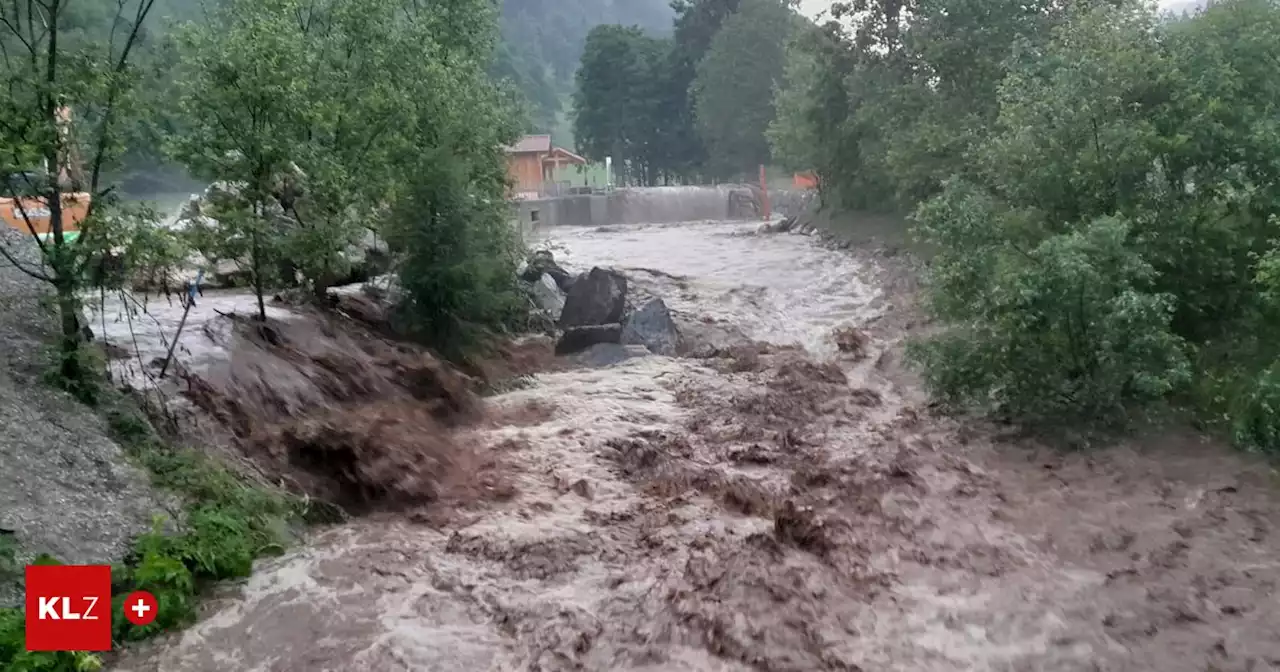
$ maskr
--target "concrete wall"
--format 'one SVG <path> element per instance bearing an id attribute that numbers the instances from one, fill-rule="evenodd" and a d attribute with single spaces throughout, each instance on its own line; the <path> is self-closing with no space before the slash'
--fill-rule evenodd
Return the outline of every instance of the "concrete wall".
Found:
<path id="1" fill-rule="evenodd" d="M 750 219 L 759 217 L 761 195 L 758 188 L 730 186 L 715 187 L 670 187 L 617 190 L 607 194 L 582 194 L 517 201 L 513 205 L 518 226 L 525 232 L 550 226 L 602 226 L 645 222 L 660 223 L 730 219 Z M 807 205 L 808 195 L 792 194 L 784 190 L 769 190 L 775 217 L 793 215 Z"/>

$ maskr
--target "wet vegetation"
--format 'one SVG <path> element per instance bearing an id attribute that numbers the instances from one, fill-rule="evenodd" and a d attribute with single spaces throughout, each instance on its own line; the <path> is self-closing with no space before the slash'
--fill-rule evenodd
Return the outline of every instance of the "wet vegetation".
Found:
<path id="1" fill-rule="evenodd" d="M 587 37 L 573 101 L 574 127 L 578 150 L 592 161 L 612 157 L 621 183 L 648 185 L 679 183 L 690 184 L 755 176 L 758 167 L 773 160 L 764 132 L 774 117 L 774 88 L 783 75 L 786 44 L 804 22 L 783 0 L 698 0 L 673 3 L 676 14 L 670 37 L 636 26 L 606 25 L 595 28 Z"/>
<path id="2" fill-rule="evenodd" d="M 1228 0 L 1188 15 L 1161 14 L 1156 7 L 1132 2 L 1008 3 L 997 0 L 954 2 L 871 1 L 838 6 L 836 21 L 794 42 L 772 134 L 775 150 L 793 164 L 818 169 L 825 204 L 843 207 L 912 213 L 917 234 L 937 249 L 929 268 L 929 309 L 946 330 L 918 344 L 915 353 L 935 394 L 958 407 L 991 411 L 1012 419 L 1057 422 L 1122 422 L 1144 408 L 1187 407 L 1203 422 L 1229 431 L 1242 447 L 1277 451 L 1275 312 L 1277 206 L 1275 106 L 1280 99 L 1280 5 L 1268 0 Z"/>

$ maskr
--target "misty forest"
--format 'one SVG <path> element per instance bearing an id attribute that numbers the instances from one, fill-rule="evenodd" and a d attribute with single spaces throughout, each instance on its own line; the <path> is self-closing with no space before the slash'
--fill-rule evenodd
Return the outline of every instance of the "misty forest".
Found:
<path id="1" fill-rule="evenodd" d="M 918 285 L 917 318 L 903 337 L 903 365 L 927 396 L 929 412 L 966 422 L 1012 427 L 1075 446 L 1172 427 L 1189 428 L 1244 453 L 1280 455 L 1280 0 L 1225 0 L 1177 8 L 1132 0 L 836 0 L 816 14 L 807 2 L 774 0 L 25 0 L 0 3 L 0 194 L 16 221 L 0 245 L 0 264 L 40 288 L 53 327 L 41 350 L 41 383 L 93 409 L 144 449 L 140 459 L 163 487 L 185 492 L 188 533 L 146 532 L 123 559 L 115 592 L 145 588 L 162 597 L 159 621 L 141 630 L 115 622 L 116 641 L 145 638 L 195 622 L 197 599 L 216 581 L 248 575 L 255 560 L 285 548 L 279 531 L 314 513 L 291 498 L 244 485 L 234 469 L 175 459 L 153 410 L 125 416 L 85 308 L 116 293 L 132 303 L 141 277 L 156 296 L 182 293 L 178 270 L 196 253 L 213 269 L 234 261 L 236 287 L 251 295 L 261 339 L 279 348 L 270 313 L 283 296 L 320 312 L 337 310 L 336 288 L 377 276 L 395 279 L 382 332 L 488 384 L 492 360 L 514 336 L 559 328 L 530 310 L 540 291 L 573 296 L 571 274 L 531 252 L 514 221 L 508 151 L 524 135 L 542 135 L 595 168 L 610 164 L 609 189 L 758 188 L 762 169 L 774 180 L 813 178 L 812 200 L 787 219 L 826 222 L 828 239 L 865 221 L 893 222 L 881 235 Z M 0 609 L 0 671 L 97 670 L 97 654 L 25 651 L 21 610 Z M 205 192 L 182 208 L 180 229 L 157 194 Z M 0 573 L 21 571 L 7 540 L 0 508 Z M 682 275 L 646 269 L 650 276 L 701 301 Z M 349 249 L 378 249 L 376 272 L 360 270 Z M 449 387 L 413 378 L 413 400 Z M 343 404 L 383 388 L 361 382 Z M 27 207 L 47 212 L 48 230 L 38 230 Z M 378 411 L 377 437 L 400 421 Z M 326 359 L 324 375 L 356 375 Z M 535 383 L 530 373 L 515 376 L 510 389 Z M 796 664 L 751 669 L 840 669 Z M 236 441 L 269 441 L 237 428 Z M 783 431 L 788 450 L 804 443 Z M 509 389 L 491 384 L 478 397 Z"/>

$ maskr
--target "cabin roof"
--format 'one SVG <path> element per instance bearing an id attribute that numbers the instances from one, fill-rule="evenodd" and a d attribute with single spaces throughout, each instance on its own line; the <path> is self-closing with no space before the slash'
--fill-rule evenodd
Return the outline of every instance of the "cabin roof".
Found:
<path id="1" fill-rule="evenodd" d="M 570 163 L 584 165 L 588 163 L 585 158 L 561 147 L 552 147 L 550 153 L 553 156 L 558 156 L 568 160 Z M 546 161 L 545 157 L 543 160 Z"/>
<path id="2" fill-rule="evenodd" d="M 527 135 L 522 138 L 513 146 L 507 148 L 510 153 L 545 153 L 550 152 L 552 148 L 550 135 Z"/>

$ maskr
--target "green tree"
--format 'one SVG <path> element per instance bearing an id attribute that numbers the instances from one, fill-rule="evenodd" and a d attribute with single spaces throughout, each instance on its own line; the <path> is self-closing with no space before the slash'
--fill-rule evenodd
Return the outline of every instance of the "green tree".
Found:
<path id="1" fill-rule="evenodd" d="M 1246 86 L 1245 81 L 1271 82 L 1280 75 L 1280 7 L 1264 0 L 1237 0 L 1181 20 L 1165 19 L 1143 6 L 1081 8 L 1056 28 L 1047 44 L 1021 43 L 1009 60 L 990 134 L 968 151 L 975 166 L 918 212 L 924 231 L 941 249 L 931 274 L 934 310 L 969 340 L 963 348 L 942 346 L 948 335 L 922 351 L 936 389 L 946 395 L 961 391 L 972 399 L 1010 389 L 1009 377 L 1034 371 L 1090 392 L 1095 401 L 1062 404 L 1050 414 L 1096 417 L 1100 398 L 1113 410 L 1185 390 L 1191 369 L 1201 372 L 1189 398 L 1211 418 L 1231 417 L 1238 440 L 1274 448 L 1280 426 L 1268 409 L 1273 397 L 1277 314 L 1271 302 L 1273 231 L 1280 195 L 1276 190 L 1277 135 L 1270 115 L 1280 96 L 1275 85 Z M 1062 385 L 1024 386 L 1018 393 L 1020 407 L 1045 410 Z M 1091 236 L 1103 222 L 1112 230 L 1106 247 L 1069 247 L 1068 242 Z M 1055 296 L 1042 285 L 1055 277 L 1076 278 L 1073 291 Z M 1054 269 L 1069 261 L 1073 272 L 1064 277 Z M 1110 326 L 1131 319 L 1124 336 Z M 1195 354 L 1194 368 L 1179 360 Z M 993 311 L 994 298 L 1010 296 Z"/>
<path id="2" fill-rule="evenodd" d="M 578 88 L 574 96 L 574 131 L 580 149 L 586 157 L 596 160 L 612 157 L 621 183 L 655 184 L 666 167 L 663 163 L 664 136 L 663 95 L 665 86 L 664 71 L 669 45 L 667 41 L 646 36 L 639 28 L 606 25 L 595 28 L 588 37 L 577 77 Z"/>
<path id="3" fill-rule="evenodd" d="M 182 35 L 182 133 L 174 139 L 178 154 L 196 173 L 221 182 L 210 216 L 220 221 L 209 244 L 215 257 L 248 259 L 262 317 L 264 289 L 290 278 L 273 275 L 280 266 L 301 273 L 320 294 L 341 274 L 344 252 L 366 228 L 384 234 L 390 245 L 400 283 L 398 319 L 405 331 L 451 353 L 462 352 L 485 332 L 506 325 L 520 299 L 513 272 L 518 239 L 506 222 L 506 164 L 502 146 L 513 142 L 519 125 L 504 91 L 489 77 L 496 40 L 496 14 L 486 0 L 441 4 L 402 0 L 267 0 L 229 0 L 210 24 L 189 27 Z"/>
<path id="4" fill-rule="evenodd" d="M 695 180 L 705 167 L 706 153 L 697 130 L 694 103 L 691 93 L 698 65 L 704 58 L 714 37 L 728 17 L 738 10 L 741 0 L 673 0 L 671 4 L 676 14 L 673 33 L 673 45 L 667 65 L 668 75 L 664 89 L 665 107 L 669 113 L 665 121 L 669 162 L 675 172 L 687 180 Z"/>
<path id="5" fill-rule="evenodd" d="M 519 235 L 508 222 L 506 157 L 501 147 L 514 141 L 520 125 L 514 111 L 486 73 L 496 42 L 495 18 L 486 0 L 470 0 L 445 6 L 415 6 L 413 29 L 403 35 L 407 46 L 426 45 L 416 61 L 416 76 L 406 79 L 413 115 L 402 121 L 408 133 L 392 163 L 411 178 L 397 183 L 386 234 L 395 259 L 400 292 L 396 315 L 400 328 L 454 357 L 463 357 L 486 344 L 491 334 L 505 330 L 527 315 L 527 303 L 517 284 L 514 268 L 521 255 Z M 467 39 L 443 44 L 436 42 L 443 35 L 467 35 Z"/>
<path id="6" fill-rule="evenodd" d="M 107 5 L 71 0 L 36 0 L 0 5 L 0 74 L 7 92 L 0 106 L 0 191 L 9 197 L 32 196 L 39 201 L 17 201 L 19 214 L 41 251 L 43 264 L 40 269 L 21 264 L 9 250 L 0 246 L 0 254 L 27 274 L 52 285 L 56 293 L 60 327 L 61 378 L 78 391 L 87 393 L 86 381 L 90 375 L 79 356 L 82 337 L 78 293 L 84 282 L 86 267 L 97 255 L 94 240 L 95 223 L 108 215 L 113 205 L 112 190 L 103 173 L 122 155 L 122 133 L 137 112 L 135 94 L 138 77 L 131 64 L 156 0 L 138 0 Z M 60 194 L 79 193 L 89 200 L 78 238 L 72 241 L 67 201 Z M 37 235 L 37 213 L 26 204 L 47 210 L 47 236 Z M 115 29 L 103 35 L 91 29 L 101 21 L 109 21 Z"/>
<path id="7" fill-rule="evenodd" d="M 574 78 L 589 32 L 598 25 L 637 25 L 650 34 L 660 36 L 670 32 L 672 12 L 666 0 L 504 0 L 501 4 L 501 40 L 490 72 L 513 85 L 522 95 L 529 118 L 526 130 L 551 134 L 558 145 L 572 146 L 570 127 L 573 121 L 565 116 L 575 85 Z"/>
<path id="8" fill-rule="evenodd" d="M 416 6 L 398 0 L 309 2 L 278 0 L 262 3 L 231 0 L 206 24 L 190 27 L 182 36 L 182 62 L 188 73 L 180 82 L 183 116 L 175 144 L 177 154 L 196 175 L 226 183 L 210 215 L 222 222 L 209 250 L 216 257 L 247 260 L 262 317 L 265 313 L 263 294 L 273 284 L 290 284 L 299 273 L 318 297 L 349 272 L 349 250 L 380 229 L 379 217 L 405 178 L 393 161 L 411 139 L 410 123 L 417 113 L 414 88 L 404 84 L 406 52 L 424 58 L 421 76 L 431 78 L 447 47 L 468 39 L 475 29 L 422 43 L 421 24 L 404 22 L 402 13 Z"/>
<path id="9" fill-rule="evenodd" d="M 1065 18 L 1067 5 L 1055 2 L 1018 3 L 1007 0 L 964 0 L 960 3 L 937 0 L 872 0 L 858 3 L 836 3 L 832 11 L 841 20 L 807 33 L 791 52 L 793 59 L 817 58 L 816 70 L 803 81 L 785 84 L 781 95 L 791 111 L 773 130 L 775 138 L 788 137 L 804 146 L 786 150 L 807 155 L 821 178 L 824 197 L 832 203 L 867 209 L 909 211 L 939 190 L 943 181 L 954 174 L 968 174 L 976 165 L 968 151 L 983 139 L 998 113 L 998 91 L 1015 44 L 1025 44 L 1028 50 L 1044 45 Z M 1085 2 L 1069 5 L 1077 8 L 1102 3 Z"/>
<path id="10" fill-rule="evenodd" d="M 776 84 L 783 79 L 789 35 L 798 25 L 797 16 L 779 0 L 743 0 L 739 10 L 729 17 L 714 37 L 702 61 L 698 64 L 691 91 L 699 135 L 707 152 L 707 168 L 713 175 L 723 178 L 753 174 L 755 167 L 770 162 L 770 152 L 766 132 L 774 117 L 774 96 Z"/>
<path id="11" fill-rule="evenodd" d="M 209 214 L 221 223 L 222 251 L 230 258 L 247 258 L 261 319 L 265 319 L 264 294 L 274 281 L 286 224 L 274 187 L 278 176 L 288 171 L 299 156 L 298 144 L 315 115 L 307 38 L 295 13 L 303 4 L 292 0 L 230 0 L 203 24 L 189 24 L 179 37 L 183 60 L 177 93 L 184 132 L 173 139 L 173 154 L 197 176 L 224 184 Z"/>

